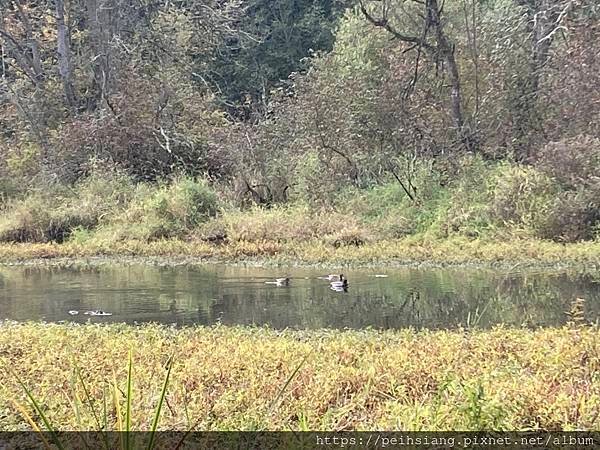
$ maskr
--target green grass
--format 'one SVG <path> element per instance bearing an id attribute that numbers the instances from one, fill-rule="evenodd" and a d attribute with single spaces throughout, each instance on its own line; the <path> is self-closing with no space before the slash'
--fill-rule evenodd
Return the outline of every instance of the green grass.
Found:
<path id="1" fill-rule="evenodd" d="M 11 398 L 42 428 L 41 411 L 56 430 L 97 429 L 103 401 L 108 431 L 126 427 L 125 410 L 129 410 L 130 430 L 320 430 L 467 430 L 596 429 L 600 411 L 600 329 L 592 327 L 575 326 L 534 330 L 498 328 L 487 331 L 279 331 L 262 328 L 216 326 L 178 329 L 160 326 L 28 324 L 2 323 L 0 331 L 0 353 L 3 364 L 0 374 L 0 430 L 32 430 L 32 425 Z M 81 383 L 69 383 L 76 366 L 80 368 Z M 39 408 L 33 406 L 18 379 L 27 387 Z M 157 426 L 156 411 L 163 396 L 164 406 Z M 117 401 L 112 403 L 106 387 L 111 385 Z M 83 399 L 74 413 L 72 398 Z M 126 363 L 130 348 L 134 348 L 131 365 Z M 89 405 L 97 405 L 97 418 Z"/>

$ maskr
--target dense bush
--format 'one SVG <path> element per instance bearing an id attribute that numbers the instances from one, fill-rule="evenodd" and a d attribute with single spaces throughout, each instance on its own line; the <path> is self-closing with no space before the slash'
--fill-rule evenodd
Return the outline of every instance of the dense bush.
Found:
<path id="1" fill-rule="evenodd" d="M 473 238 L 477 237 L 491 229 L 491 222 L 489 208 L 490 191 L 489 186 L 493 171 L 493 166 L 482 158 L 478 156 L 467 155 L 456 162 L 455 173 L 431 204 L 425 206 L 424 219 L 420 226 L 421 230 L 431 233 L 437 237 L 445 237 L 456 234 L 463 235 Z"/>
<path id="2" fill-rule="evenodd" d="M 565 189 L 574 190 L 600 184 L 600 139 L 590 136 L 583 135 L 549 143 L 541 148 L 535 156 L 534 162 L 537 168 L 546 173 L 553 178 Z"/>
<path id="3" fill-rule="evenodd" d="M 217 214 L 218 210 L 218 200 L 216 194 L 206 181 L 180 177 L 169 183 L 164 183 L 157 186 L 149 184 L 138 184 L 132 199 L 125 210 L 97 231 L 100 238 L 112 240 L 126 240 L 130 239 L 148 241 L 169 237 L 185 237 L 198 226 Z"/>
<path id="4" fill-rule="evenodd" d="M 429 2 L 363 1 L 365 8 L 347 8 L 349 1 L 234 0 L 195 2 L 92 2 L 84 8 L 69 7 L 66 45 L 71 55 L 57 55 L 56 19 L 47 13 L 57 2 L 38 0 L 20 8 L 10 3 L 0 20 L 3 68 L 0 101 L 0 239 L 7 241 L 61 241 L 65 239 L 159 239 L 164 237 L 221 236 L 247 241 L 319 239 L 341 245 L 420 234 L 443 238 L 456 234 L 472 238 L 516 234 L 566 241 L 595 238 L 600 214 L 599 63 L 600 18 L 593 1 L 447 2 L 435 24 L 427 20 Z M 220 203 L 234 207 L 215 220 Z M 418 45 L 403 36 L 422 36 Z M 102 174 L 102 163 L 114 167 Z"/>
<path id="5" fill-rule="evenodd" d="M 90 176 L 71 187 L 57 185 L 41 190 L 37 190 L 22 199 L 15 199 L 8 203 L 0 215 L 0 241 L 23 242 L 41 242 L 54 241 L 61 242 L 70 236 L 72 231 L 78 228 L 90 229 L 115 215 L 126 206 L 133 191 L 133 184 L 130 178 L 122 172 L 96 169 Z"/>
<path id="6" fill-rule="evenodd" d="M 501 165 L 494 181 L 492 205 L 490 205 L 492 217 L 505 226 L 528 227 L 533 230 L 540 226 L 546 220 L 552 209 L 553 202 L 558 192 L 558 187 L 554 179 L 532 167 L 521 166 Z"/>
<path id="7" fill-rule="evenodd" d="M 9 203 L 10 199 L 16 197 L 19 191 L 19 187 L 11 180 L 7 177 L 0 177 L 0 211 Z"/>
<path id="8" fill-rule="evenodd" d="M 536 155 L 535 163 L 538 168 L 549 176 L 554 184 L 560 188 L 561 192 L 555 196 L 545 218 L 540 224 L 539 233 L 540 237 L 569 242 L 594 238 L 597 226 L 600 222 L 600 139 L 583 135 L 547 144 Z"/>
<path id="9" fill-rule="evenodd" d="M 554 201 L 545 219 L 539 226 L 539 237 L 565 242 L 574 242 L 582 240 L 589 240 L 598 236 L 598 226 L 600 223 L 600 188 L 595 190 L 585 190 L 569 191 L 561 193 Z"/>
<path id="10" fill-rule="evenodd" d="M 176 172 L 184 172 L 194 176 L 207 171 L 224 175 L 228 173 L 228 162 L 223 152 L 218 152 L 212 139 L 226 123 L 223 114 L 217 111 L 211 97 L 195 92 L 182 82 L 176 91 L 156 78 L 130 76 L 122 80 L 123 94 L 114 102 L 114 114 L 83 114 L 65 123 L 54 141 L 57 149 L 51 161 L 53 168 L 62 179 L 68 182 L 86 174 L 87 161 L 94 157 L 126 169 L 138 181 L 156 180 Z"/>
<path id="11" fill-rule="evenodd" d="M 190 229 L 216 215 L 218 207 L 216 194 L 206 182 L 202 180 L 199 181 L 188 178 L 181 178 L 176 180 L 170 185 L 159 188 L 145 205 L 146 209 L 149 213 L 159 218 L 174 224 L 182 229 Z"/>
<path id="12" fill-rule="evenodd" d="M 600 189 L 590 181 L 586 188 L 568 189 L 547 173 L 529 166 L 486 162 L 480 158 L 463 158 L 458 177 L 443 186 L 434 171 L 416 177 L 419 196 L 411 200 L 397 181 L 369 188 L 352 187 L 331 194 L 331 202 L 323 203 L 305 198 L 287 205 L 248 208 L 222 204 L 210 182 L 182 177 L 159 183 L 136 183 L 121 170 L 93 168 L 92 174 L 70 187 L 59 185 L 33 192 L 21 198 L 12 198 L 0 211 L 0 241 L 39 242 L 71 240 L 82 243 L 94 239 L 104 242 L 135 240 L 150 241 L 164 238 L 201 239 L 211 242 L 280 242 L 319 241 L 334 247 L 362 244 L 373 240 L 392 239 L 418 234 L 439 238 L 460 235 L 472 238 L 513 234 L 532 236 L 564 242 L 593 239 L 600 223 Z"/>

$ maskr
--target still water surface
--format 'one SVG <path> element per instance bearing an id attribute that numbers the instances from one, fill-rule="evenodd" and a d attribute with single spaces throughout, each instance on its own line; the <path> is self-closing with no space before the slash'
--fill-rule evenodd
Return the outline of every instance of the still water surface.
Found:
<path id="1" fill-rule="evenodd" d="M 559 273 L 511 273 L 482 270 L 452 269 L 430 269 L 348 270 L 346 274 L 350 284 L 348 292 L 333 292 L 327 281 L 316 278 L 326 273 L 313 269 L 282 269 L 250 268 L 215 265 L 175 267 L 158 267 L 146 265 L 108 265 L 82 269 L 15 267 L 0 267 L 0 319 L 90 322 L 157 322 L 180 325 L 221 323 L 225 324 L 268 325 L 274 328 L 407 328 L 455 328 L 459 326 L 476 326 L 485 328 L 498 324 L 533 327 L 564 324 L 568 319 L 566 313 L 575 298 L 585 298 L 585 320 L 596 321 L 600 313 L 600 276 Z M 279 276 L 290 276 L 290 286 L 282 287 L 264 283 Z M 91 317 L 82 313 L 89 310 L 102 310 L 113 314 L 105 317 Z M 79 311 L 78 315 L 71 316 L 68 311 Z"/>

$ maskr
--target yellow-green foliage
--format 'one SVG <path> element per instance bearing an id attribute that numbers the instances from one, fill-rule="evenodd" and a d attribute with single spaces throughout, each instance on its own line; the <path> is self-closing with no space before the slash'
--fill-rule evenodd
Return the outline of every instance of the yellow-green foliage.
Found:
<path id="1" fill-rule="evenodd" d="M 504 165 L 499 167 L 497 175 L 494 180 L 493 195 L 493 200 L 491 204 L 491 214 L 505 226 L 525 226 L 535 231 L 546 218 L 550 211 L 554 199 L 558 193 L 557 184 L 547 175 L 531 167 Z"/>
<path id="2" fill-rule="evenodd" d="M 76 253 L 93 254 L 97 251 L 120 254 L 123 248 L 134 247 L 147 254 L 142 244 L 167 239 L 219 243 L 219 249 L 202 245 L 202 255 L 234 257 L 285 254 L 318 261 L 331 260 L 331 251 L 343 249 L 342 261 L 354 261 L 364 257 L 384 261 L 392 259 L 413 260 L 428 256 L 437 261 L 445 257 L 451 262 L 459 261 L 545 259 L 543 255 L 552 244 L 532 239 L 544 237 L 568 242 L 594 238 L 597 228 L 597 213 L 592 190 L 562 191 L 549 175 L 531 167 L 486 161 L 479 157 L 463 157 L 460 165 L 451 169 L 457 172 L 452 179 L 442 181 L 432 167 L 421 164 L 414 167 L 412 180 L 417 194 L 411 201 L 397 180 L 366 188 L 346 187 L 315 203 L 305 199 L 269 207 L 222 207 L 223 192 L 218 198 L 214 186 L 205 181 L 182 177 L 159 183 L 135 183 L 121 172 L 93 170 L 91 175 L 71 187 L 56 186 L 13 199 L 0 209 L 0 242 L 68 242 L 72 247 L 54 251 L 65 254 Z M 516 249 L 507 251 L 502 243 L 524 239 L 540 250 L 521 257 Z M 474 242 L 466 246 L 477 250 L 472 252 L 458 248 L 459 254 L 444 254 L 443 248 L 463 247 L 463 237 Z M 179 244 L 154 244 L 152 248 L 176 248 Z M 197 252 L 193 247 L 181 249 L 185 255 Z M 489 255 L 478 251 L 482 246 L 491 251 Z M 446 244 L 441 240 L 455 240 Z"/>
<path id="3" fill-rule="evenodd" d="M 217 196 L 204 180 L 195 180 L 183 177 L 175 180 L 171 183 L 155 187 L 148 185 L 137 185 L 136 194 L 124 212 L 98 231 L 99 240 L 110 241 L 136 240 L 149 241 L 167 237 L 182 236 L 198 225 L 217 213 Z"/>
<path id="4" fill-rule="evenodd" d="M 363 241 L 368 239 L 366 229 L 360 227 L 357 219 L 335 211 L 319 210 L 315 211 L 303 206 L 287 208 L 255 208 L 245 211 L 230 211 L 226 213 L 218 220 L 230 241 L 263 242 L 269 241 L 278 243 L 319 240 L 327 242 L 331 241 L 344 240 L 353 236 Z"/>
<path id="5" fill-rule="evenodd" d="M 0 241 L 29 242 L 61 241 L 70 235 L 76 228 L 85 229 L 92 229 L 104 220 L 118 213 L 128 202 L 133 191 L 133 183 L 124 173 L 117 171 L 108 172 L 97 170 L 71 188 L 57 186 L 31 193 L 24 198 L 11 201 L 0 213 Z"/>
<path id="6" fill-rule="evenodd" d="M 79 420 L 73 410 L 74 388 L 79 399 L 86 398 L 80 386 L 71 386 L 75 361 L 80 367 L 95 404 L 102 405 L 103 390 L 112 380 L 112 371 L 125 392 L 128 351 L 133 348 L 133 398 L 132 423 L 135 429 L 149 429 L 169 355 L 175 358 L 160 429 L 186 430 L 197 422 L 200 430 L 242 430 L 259 429 L 282 430 L 350 430 L 381 429 L 386 430 L 595 429 L 600 408 L 600 332 L 595 326 L 532 330 L 496 328 L 490 331 L 387 331 L 276 331 L 265 329 L 216 327 L 177 329 L 152 325 L 133 327 L 123 325 L 101 326 L 24 324 L 4 323 L 0 333 L 0 353 L 3 364 L 10 366 L 41 401 L 48 417 L 60 430 L 96 428 L 87 406 L 79 404 Z M 10 401 L 26 404 L 25 393 L 4 367 L 0 373 L 0 430 L 28 430 L 30 426 Z M 287 380 L 306 356 L 306 360 L 274 405 Z M 109 427 L 115 428 L 115 407 L 109 404 Z"/>
<path id="7" fill-rule="evenodd" d="M 489 187 L 493 166 L 477 156 L 463 158 L 460 163 L 460 167 L 453 169 L 459 172 L 447 190 L 440 192 L 434 204 L 429 207 L 430 222 L 423 221 L 422 231 L 438 238 L 446 238 L 452 235 L 463 235 L 471 237 L 476 237 L 490 232 L 491 222 L 489 212 L 489 205 L 490 191 Z"/>
<path id="8" fill-rule="evenodd" d="M 46 241 L 46 232 L 51 222 L 51 218 L 48 211 L 48 206 L 47 199 L 40 193 L 31 194 L 24 199 L 12 201 L 6 206 L 0 219 L 0 240 L 5 241 L 28 242 L 26 241 L 41 242 Z"/>

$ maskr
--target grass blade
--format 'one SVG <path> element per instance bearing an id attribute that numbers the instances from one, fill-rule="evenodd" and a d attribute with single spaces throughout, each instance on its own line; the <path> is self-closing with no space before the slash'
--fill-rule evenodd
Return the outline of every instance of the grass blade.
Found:
<path id="1" fill-rule="evenodd" d="M 165 399 L 170 376 L 173 364 L 173 358 L 174 357 L 170 356 L 167 362 L 167 374 L 166 374 L 158 404 L 157 405 L 151 429 L 150 440 L 147 449 L 151 450 L 154 444 L 155 434 L 163 405 Z"/>
<path id="2" fill-rule="evenodd" d="M 269 407 L 269 413 L 271 413 L 273 409 L 279 401 L 283 395 L 288 386 L 304 364 L 308 358 L 312 353 L 312 349 L 303 359 L 291 374 L 288 378 L 285 384 L 283 385 L 278 394 Z"/>
<path id="3" fill-rule="evenodd" d="M 127 381 L 126 403 L 125 428 L 125 449 L 130 450 L 131 448 L 130 436 L 131 426 L 131 413 L 132 391 L 132 353 L 130 349 L 129 354 L 128 372 Z"/>
<path id="4" fill-rule="evenodd" d="M 37 413 L 40 417 L 46 428 L 50 433 L 53 442 L 60 450 L 64 450 L 64 448 L 60 442 L 56 433 L 50 422 L 44 413 L 42 409 L 31 392 L 20 378 L 12 369 L 8 368 L 9 372 L 13 375 L 19 384 L 23 389 L 33 406 Z"/>
<path id="5" fill-rule="evenodd" d="M 122 432 L 123 432 L 123 426 L 121 413 L 120 400 L 119 396 L 120 392 L 117 385 L 116 378 L 115 374 L 113 369 L 113 400 L 115 409 L 116 419 L 116 427 L 118 432 L 121 450 L 125 449 L 124 448 Z"/>
<path id="6" fill-rule="evenodd" d="M 108 414 L 107 399 L 106 384 L 106 380 L 103 385 L 103 417 L 104 421 L 103 422 L 104 424 L 102 430 L 98 430 L 101 431 L 108 431 Z"/>
<path id="7" fill-rule="evenodd" d="M 33 430 L 39 434 L 45 446 L 48 450 L 52 450 L 49 443 L 45 438 L 43 433 L 24 407 L 14 399 L 11 399 L 11 401 L 15 407 L 24 417 L 31 426 Z"/>
<path id="8" fill-rule="evenodd" d="M 77 378 L 81 384 L 83 388 L 86 401 L 96 424 L 99 432 L 103 430 L 95 407 L 89 391 L 81 373 L 80 369 L 76 363 L 74 363 Z M 101 433 L 104 441 L 104 445 L 106 450 L 110 450 L 110 447 L 106 433 Z M 104 409 L 105 425 L 106 427 L 106 407 L 105 388 L 103 386 L 104 405 Z M 107 430 L 104 428 L 105 432 Z"/>
<path id="9" fill-rule="evenodd" d="M 76 387 L 76 373 L 74 373 L 70 381 L 70 385 L 73 395 L 73 400 L 68 399 L 75 414 L 75 416 L 79 429 L 81 430 L 83 429 L 82 425 L 81 412 L 79 406 L 79 398 L 77 394 Z"/>
<path id="10" fill-rule="evenodd" d="M 74 412 L 78 427 L 80 431 L 84 430 L 80 408 L 80 404 L 83 405 L 83 403 L 79 397 L 76 386 L 76 371 L 74 371 L 71 378 L 70 383 L 73 398 L 72 400 L 66 391 L 65 393 L 71 407 Z M 85 436 L 85 433 L 78 434 L 79 439 L 83 442 L 83 445 L 86 449 L 90 449 L 90 447 Z"/>

